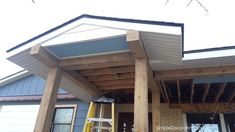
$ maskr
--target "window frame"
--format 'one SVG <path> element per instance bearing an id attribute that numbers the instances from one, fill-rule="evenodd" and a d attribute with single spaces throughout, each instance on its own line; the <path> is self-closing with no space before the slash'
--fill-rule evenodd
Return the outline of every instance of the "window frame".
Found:
<path id="1" fill-rule="evenodd" d="M 74 130 L 74 126 L 77 110 L 77 106 L 79 105 L 75 104 L 57 104 L 59 105 L 55 105 L 54 113 L 53 116 L 53 120 L 51 126 L 51 132 L 52 132 L 54 128 L 54 123 L 55 125 L 54 120 L 56 112 L 56 109 L 61 108 L 73 108 L 73 113 L 72 117 L 71 126 L 70 132 L 73 132 Z"/>

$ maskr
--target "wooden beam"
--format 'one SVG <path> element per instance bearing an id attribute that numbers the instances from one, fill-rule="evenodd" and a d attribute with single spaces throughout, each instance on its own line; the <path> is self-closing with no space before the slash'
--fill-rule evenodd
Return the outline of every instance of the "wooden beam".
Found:
<path id="1" fill-rule="evenodd" d="M 153 132 L 160 132 L 160 88 L 158 87 L 157 89 L 159 90 L 152 90 L 152 124 Z"/>
<path id="2" fill-rule="evenodd" d="M 40 46 L 42 45 L 36 45 L 32 47 L 30 53 L 30 55 L 36 58 L 42 62 L 46 65 L 50 67 L 52 67 L 57 66 L 59 61 L 58 60 L 57 58 L 50 54 L 47 50 L 42 47 Z"/>
<path id="3" fill-rule="evenodd" d="M 128 66 L 124 67 L 120 67 L 108 68 L 96 69 L 90 70 L 86 70 L 80 71 L 82 75 L 87 76 L 93 76 L 102 75 L 111 74 L 124 73 L 133 72 L 135 71 L 134 66 Z"/>
<path id="4" fill-rule="evenodd" d="M 222 66 L 218 67 L 214 67 L 198 68 L 185 69 L 169 70 L 155 71 L 155 80 L 168 80 L 185 79 L 189 79 L 201 77 L 208 77 L 212 76 L 214 77 L 218 76 L 231 75 L 235 75 L 235 66 Z"/>
<path id="5" fill-rule="evenodd" d="M 98 87 L 102 90 L 115 90 L 128 89 L 134 89 L 134 84 L 120 84 L 118 85 L 112 85 L 100 86 Z"/>
<path id="6" fill-rule="evenodd" d="M 90 81 L 107 81 L 112 80 L 127 79 L 134 79 L 135 75 L 134 77 L 134 73 L 120 73 L 116 74 L 112 75 L 113 74 L 109 75 L 102 75 L 98 76 L 100 75 L 96 76 L 89 76 L 86 78 Z"/>
<path id="7" fill-rule="evenodd" d="M 193 82 L 192 81 L 191 89 L 190 102 L 193 103 L 193 98 L 195 91 L 195 86 Z"/>
<path id="8" fill-rule="evenodd" d="M 174 109 L 182 109 L 182 112 L 185 113 L 215 113 L 213 112 L 220 113 L 225 113 L 229 112 L 234 113 L 235 111 L 235 103 L 193 103 L 195 104 L 187 103 L 185 104 L 183 103 L 179 104 L 169 104 L 169 108 Z"/>
<path id="9" fill-rule="evenodd" d="M 134 131 L 137 132 L 148 132 L 148 61 L 145 59 L 136 59 L 135 62 L 135 80 L 134 99 Z"/>
<path id="10" fill-rule="evenodd" d="M 163 92 L 166 98 L 167 103 L 170 103 L 169 97 L 168 93 L 166 89 L 165 82 L 163 81 L 161 81 Z"/>
<path id="11" fill-rule="evenodd" d="M 56 67 L 52 68 L 51 68 L 48 74 L 47 80 L 46 81 L 44 93 L 41 101 L 39 110 L 35 126 L 34 131 L 35 132 L 49 132 L 51 127 L 55 105 L 57 99 L 57 95 L 60 83 L 61 76 L 61 72 L 60 68 Z"/>
<path id="12" fill-rule="evenodd" d="M 79 87 L 79 89 L 74 87 L 63 87 L 65 90 L 73 94 L 78 97 L 77 95 L 83 96 L 81 93 L 83 93 L 82 91 L 84 91 L 84 96 L 88 93 L 92 95 L 98 95 L 95 93 L 99 93 L 97 88 L 92 87 L 94 86 L 89 85 L 89 81 L 88 81 L 83 77 L 81 75 L 77 75 L 80 76 L 79 79 L 76 79 L 72 76 L 67 73 L 65 72 L 67 71 L 62 71 L 62 77 L 61 82 L 65 82 L 64 81 L 68 82 L 67 79 L 68 79 Z M 39 45 L 37 45 L 32 47 L 30 53 L 33 57 L 37 59 L 46 65 L 50 67 L 52 66 L 57 67 L 59 62 L 59 60 L 55 57 L 49 53 L 49 52 Z M 62 83 L 61 85 L 63 85 Z M 80 94 L 77 94 L 78 93 Z"/>
<path id="13" fill-rule="evenodd" d="M 203 95 L 202 102 L 204 103 L 207 96 L 209 92 L 210 84 L 206 84 L 205 89 Z"/>
<path id="14" fill-rule="evenodd" d="M 222 83 L 224 84 L 220 84 L 219 90 L 215 98 L 214 103 L 217 103 L 221 95 L 224 91 L 225 87 L 226 87 L 227 83 Z"/>
<path id="15" fill-rule="evenodd" d="M 98 88 L 84 77 L 77 71 L 78 72 L 71 71 L 67 71 L 69 72 L 63 72 L 64 77 L 65 76 L 75 83 L 80 87 L 87 90 L 90 93 L 94 96 L 98 96 L 101 95 L 101 92 L 99 88 Z"/>
<path id="16" fill-rule="evenodd" d="M 136 31 L 127 31 L 127 37 L 126 37 L 128 44 L 128 46 L 132 53 L 135 58 L 147 58 L 147 54 L 144 47 L 141 37 L 140 32 Z"/>
<path id="17" fill-rule="evenodd" d="M 235 96 L 235 85 L 233 85 L 232 89 L 233 87 L 233 90 L 229 96 L 228 99 L 228 103 L 230 103 L 233 99 Z"/>
<path id="18" fill-rule="evenodd" d="M 126 52 L 122 53 L 117 53 L 101 55 L 84 57 L 80 57 L 68 59 L 64 59 L 59 62 L 59 66 L 64 69 L 69 70 L 77 70 L 92 69 L 103 68 L 119 66 L 123 66 L 134 65 L 134 59 L 131 53 L 129 52 Z"/>
<path id="19" fill-rule="evenodd" d="M 177 83 L 177 87 L 178 99 L 179 103 L 181 104 L 181 92 L 180 88 L 181 90 L 180 85 L 180 81 L 178 80 L 175 82 Z"/>
<path id="20" fill-rule="evenodd" d="M 104 81 L 93 82 L 94 85 L 99 86 L 115 85 L 128 84 L 134 84 L 135 79 L 124 79 L 120 80 L 116 80 Z"/>

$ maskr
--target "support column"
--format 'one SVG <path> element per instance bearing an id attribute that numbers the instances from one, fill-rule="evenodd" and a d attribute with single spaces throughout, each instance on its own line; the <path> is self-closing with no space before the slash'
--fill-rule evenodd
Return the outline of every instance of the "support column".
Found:
<path id="1" fill-rule="evenodd" d="M 60 83 L 61 76 L 61 72 L 60 68 L 56 67 L 52 67 L 54 68 L 50 68 L 46 82 L 46 83 L 43 96 L 42 97 L 38 114 L 34 130 L 34 132 L 49 132 L 50 130 L 53 116 L 55 105 L 57 99 L 57 95 Z"/>
<path id="2" fill-rule="evenodd" d="M 152 122 L 153 132 L 160 132 L 160 91 L 158 90 L 152 90 Z"/>
<path id="3" fill-rule="evenodd" d="M 148 63 L 146 59 L 136 59 L 135 62 L 135 80 L 134 105 L 134 132 L 148 132 Z"/>

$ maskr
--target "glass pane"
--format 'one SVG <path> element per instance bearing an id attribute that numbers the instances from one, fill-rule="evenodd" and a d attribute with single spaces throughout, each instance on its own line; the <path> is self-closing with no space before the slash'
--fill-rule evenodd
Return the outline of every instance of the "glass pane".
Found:
<path id="1" fill-rule="evenodd" d="M 70 132 L 71 126 L 72 125 L 54 125 L 53 132 Z"/>
<path id="2" fill-rule="evenodd" d="M 219 132 L 218 124 L 191 124 L 191 128 L 192 132 Z"/>
<path id="3" fill-rule="evenodd" d="M 73 108 L 57 108 L 56 111 L 54 121 L 54 123 L 71 123 L 73 115 Z"/>

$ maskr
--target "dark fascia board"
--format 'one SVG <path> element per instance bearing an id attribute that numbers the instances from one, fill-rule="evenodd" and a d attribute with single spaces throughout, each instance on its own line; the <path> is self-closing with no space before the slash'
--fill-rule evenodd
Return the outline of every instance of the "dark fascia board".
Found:
<path id="1" fill-rule="evenodd" d="M 184 54 L 198 53 L 205 52 L 210 52 L 215 51 L 226 50 L 235 49 L 235 46 L 223 46 L 225 47 L 221 47 L 209 48 L 204 49 L 192 50 L 184 51 Z"/>
<path id="2" fill-rule="evenodd" d="M 182 40 L 182 54 L 183 56 L 184 42 L 184 24 L 182 23 L 175 23 L 171 22 L 157 21 L 143 20 L 131 19 L 117 18 L 111 17 L 99 16 L 84 14 L 80 16 L 79 16 L 68 21 L 47 31 L 26 41 L 15 46 L 11 48 L 6 51 L 8 53 L 18 48 L 36 40 L 44 36 L 68 25 L 83 18 L 88 18 L 101 20 L 105 20 L 121 22 L 135 23 L 142 24 L 158 25 L 165 26 L 179 27 L 181 28 Z"/>

